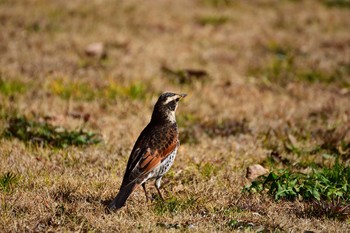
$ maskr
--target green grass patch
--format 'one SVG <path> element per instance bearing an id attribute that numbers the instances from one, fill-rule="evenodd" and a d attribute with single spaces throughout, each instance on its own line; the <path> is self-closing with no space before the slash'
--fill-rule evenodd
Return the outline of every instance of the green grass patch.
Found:
<path id="1" fill-rule="evenodd" d="M 101 138 L 97 134 L 90 132 L 86 132 L 81 129 L 79 130 L 74 130 L 70 131 L 61 127 L 54 126 L 46 122 L 40 122 L 27 119 L 26 117 L 21 116 L 17 117 L 10 118 L 7 129 L 5 128 L 3 135 L 8 138 L 17 138 L 24 142 L 28 142 L 39 145 L 55 147 L 60 148 L 64 148 L 68 146 L 81 146 L 95 144 L 101 142 Z"/>
<path id="2" fill-rule="evenodd" d="M 19 180 L 19 176 L 11 172 L 9 172 L 2 174 L 0 177 L 0 190 L 7 193 L 12 191 L 15 185 L 18 181 Z"/>
<path id="3" fill-rule="evenodd" d="M 330 7 L 346 8 L 350 8 L 350 1 L 348 0 L 322 0 L 322 3 L 327 6 Z"/>
<path id="4" fill-rule="evenodd" d="M 133 83 L 128 86 L 122 86 L 119 84 L 115 82 L 110 82 L 108 86 L 100 90 L 100 95 L 101 95 L 106 98 L 113 99 L 119 96 L 123 97 L 127 97 L 135 100 L 136 99 L 145 99 L 147 95 L 147 90 L 146 86 L 142 83 L 141 82 L 137 82 Z"/>
<path id="5" fill-rule="evenodd" d="M 164 201 L 160 200 L 162 199 L 157 199 L 154 208 L 154 212 L 158 215 L 162 215 L 167 213 L 176 214 L 182 212 L 187 209 L 195 205 L 195 204 L 197 200 L 193 197 L 182 199 L 176 197 L 172 197 Z"/>
<path id="6" fill-rule="evenodd" d="M 229 18 L 225 16 L 218 16 L 213 15 L 209 16 L 203 16 L 198 18 L 197 21 L 200 25 L 207 26 L 205 25 L 219 26 L 224 24 L 228 22 L 229 20 Z"/>
<path id="7" fill-rule="evenodd" d="M 63 79 L 56 79 L 51 82 L 49 87 L 52 93 L 57 95 L 66 100 L 71 99 L 89 101 L 93 100 L 95 97 L 95 90 L 89 84 L 79 81 L 73 81 L 69 82 Z"/>
<path id="8" fill-rule="evenodd" d="M 139 82 L 135 82 L 128 85 L 122 85 L 112 80 L 108 81 L 105 85 L 95 85 L 91 83 L 80 81 L 78 80 L 70 81 L 66 79 L 56 79 L 51 81 L 49 85 L 49 89 L 53 94 L 57 95 L 66 100 L 71 99 L 85 101 L 91 101 L 95 99 L 113 100 L 117 98 L 130 98 L 134 100 L 137 99 L 145 99 L 148 91 L 145 84 Z"/>
<path id="9" fill-rule="evenodd" d="M 22 82 L 18 80 L 5 80 L 0 77 L 0 93 L 6 96 L 11 96 L 17 94 L 24 93 L 26 90 L 27 89 L 25 84 Z"/>
<path id="10" fill-rule="evenodd" d="M 261 78 L 262 83 L 269 86 L 274 85 L 285 87 L 289 82 L 322 83 L 329 84 L 334 83 L 341 87 L 346 88 L 350 88 L 350 82 L 348 78 L 349 73 L 347 67 L 343 65 L 339 65 L 330 71 L 326 71 L 314 66 L 305 67 L 298 61 L 306 56 L 294 48 L 279 44 L 273 41 L 268 44 L 265 48 L 268 52 L 266 60 L 263 64 L 249 70 L 249 73 L 253 75 Z"/>
<path id="11" fill-rule="evenodd" d="M 259 177 L 257 180 L 253 181 L 251 185 L 245 188 L 246 191 L 259 192 L 267 191 L 271 195 L 277 200 L 282 199 L 295 200 L 293 199 L 310 200 L 314 199 L 319 200 L 331 200 L 339 198 L 349 203 L 350 189 L 350 167 L 347 167 L 336 160 L 335 164 L 331 168 L 326 167 L 321 169 L 315 169 L 309 174 L 305 174 L 284 169 L 276 172 L 270 172 L 268 175 Z"/>
<path id="12" fill-rule="evenodd" d="M 207 179 L 207 180 L 211 178 L 212 176 L 216 176 L 218 172 L 219 168 L 211 163 L 208 162 L 203 164 L 201 163 L 197 164 L 197 167 L 199 171 L 203 178 Z"/>
<path id="13" fill-rule="evenodd" d="M 229 0 L 203 0 L 203 3 L 206 5 L 213 7 L 227 7 L 233 3 L 235 1 Z"/>
<path id="14" fill-rule="evenodd" d="M 312 83 L 325 83 L 329 84 L 332 83 L 336 83 L 342 87 L 345 88 L 349 88 L 350 86 L 350 79 L 346 78 L 348 74 L 346 74 L 347 71 L 341 67 L 339 67 L 331 73 L 320 71 L 322 70 L 315 69 L 301 70 L 295 74 L 297 79 L 297 80 Z"/>

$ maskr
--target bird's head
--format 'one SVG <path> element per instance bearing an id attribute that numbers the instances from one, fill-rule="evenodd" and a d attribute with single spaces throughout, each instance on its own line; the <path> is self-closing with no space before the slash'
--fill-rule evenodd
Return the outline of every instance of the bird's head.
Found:
<path id="1" fill-rule="evenodd" d="M 159 98 L 154 107 L 154 108 L 152 116 L 152 121 L 158 122 L 162 122 L 175 123 L 176 121 L 175 114 L 178 104 L 180 100 L 187 96 L 186 94 L 179 94 L 168 92 L 164 92 Z"/>

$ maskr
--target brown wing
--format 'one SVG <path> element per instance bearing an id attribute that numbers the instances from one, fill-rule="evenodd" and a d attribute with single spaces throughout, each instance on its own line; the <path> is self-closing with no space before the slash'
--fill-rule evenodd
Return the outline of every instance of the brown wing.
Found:
<path id="1" fill-rule="evenodd" d="M 152 153 L 149 151 L 143 156 L 138 165 L 138 169 L 143 173 L 141 174 L 145 174 L 151 171 L 165 159 L 167 158 L 176 147 L 177 145 L 176 141 L 174 141 L 170 146 L 166 148 L 161 150 L 157 150 L 153 153 Z"/>
<path id="2" fill-rule="evenodd" d="M 169 146 L 165 148 L 152 151 L 148 148 L 139 161 L 138 163 L 131 172 L 129 178 L 130 176 L 129 182 L 134 182 L 132 181 L 137 180 L 141 181 L 155 168 L 165 159 L 171 154 L 177 146 L 177 142 L 175 139 Z"/>
<path id="3" fill-rule="evenodd" d="M 136 180 L 141 180 L 145 177 L 171 153 L 176 147 L 178 142 L 177 137 L 177 132 L 176 127 L 169 129 L 168 130 L 167 134 L 163 134 L 164 130 L 158 127 L 153 127 L 152 125 L 148 125 L 143 131 L 136 142 L 132 151 L 129 158 L 126 170 L 124 176 L 123 181 L 121 187 L 125 186 Z"/>

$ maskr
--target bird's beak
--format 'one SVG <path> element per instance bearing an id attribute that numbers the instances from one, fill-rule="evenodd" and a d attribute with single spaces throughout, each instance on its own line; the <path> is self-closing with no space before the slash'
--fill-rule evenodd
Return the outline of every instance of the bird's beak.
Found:
<path id="1" fill-rule="evenodd" d="M 186 94 L 179 94 L 180 98 L 180 100 L 186 97 L 188 95 Z"/>

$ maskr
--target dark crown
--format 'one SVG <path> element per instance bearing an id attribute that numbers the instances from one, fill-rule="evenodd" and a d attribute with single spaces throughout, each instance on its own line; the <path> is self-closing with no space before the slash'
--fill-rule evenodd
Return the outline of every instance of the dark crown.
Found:
<path id="1" fill-rule="evenodd" d="M 175 117 L 175 113 L 179 100 L 185 97 L 187 95 L 183 94 L 177 94 L 169 92 L 166 92 L 161 95 L 155 105 L 154 108 L 151 121 L 155 123 L 176 123 Z"/>

